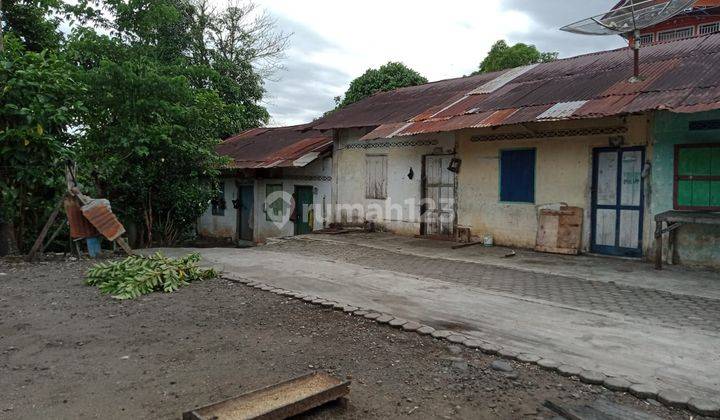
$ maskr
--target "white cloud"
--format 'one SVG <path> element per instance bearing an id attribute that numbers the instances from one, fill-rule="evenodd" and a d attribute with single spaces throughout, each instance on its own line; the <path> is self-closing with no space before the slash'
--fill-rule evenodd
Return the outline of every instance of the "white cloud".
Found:
<path id="1" fill-rule="evenodd" d="M 557 27 L 587 14 L 589 2 L 595 10 L 612 7 L 612 0 L 585 0 L 573 2 L 566 0 L 449 0 L 444 2 L 425 0 L 375 0 L 355 1 L 321 0 L 256 0 L 257 4 L 278 18 L 280 29 L 295 32 L 287 52 L 286 69 L 267 85 L 268 94 L 265 102 L 272 116 L 272 125 L 283 125 L 307 122 L 333 107 L 332 97 L 343 94 L 351 80 L 370 68 L 379 66 L 389 61 L 401 61 L 432 80 L 463 76 L 474 70 L 495 41 L 502 39 L 534 43 L 544 50 L 559 51 L 565 56 L 617 45 L 617 40 L 589 40 L 558 32 Z M 220 5 L 225 0 L 214 0 Z M 544 8 L 550 4 L 555 8 Z"/>

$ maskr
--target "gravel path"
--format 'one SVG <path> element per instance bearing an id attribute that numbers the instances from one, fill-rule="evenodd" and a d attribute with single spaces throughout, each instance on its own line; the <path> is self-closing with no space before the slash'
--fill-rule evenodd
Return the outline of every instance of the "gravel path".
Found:
<path id="1" fill-rule="evenodd" d="M 3 391 L 0 418 L 28 419 L 129 418 L 178 418 L 183 411 L 318 369 L 352 379 L 350 399 L 310 412 L 308 418 L 553 418 L 553 414 L 541 406 L 547 398 L 565 405 L 581 405 L 602 398 L 664 418 L 688 418 L 690 414 L 589 385 L 517 362 L 503 362 L 502 370 L 490 367 L 495 358 L 412 333 L 408 333 L 339 311 L 300 302 L 219 279 L 193 285 L 173 294 L 156 294 L 125 302 L 117 302 L 82 284 L 82 275 L 89 263 L 58 261 L 32 264 L 0 262 L 0 387 Z"/>

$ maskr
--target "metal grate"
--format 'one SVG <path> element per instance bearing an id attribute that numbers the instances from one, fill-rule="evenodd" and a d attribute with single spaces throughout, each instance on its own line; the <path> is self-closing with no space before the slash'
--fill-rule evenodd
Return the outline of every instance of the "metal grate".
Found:
<path id="1" fill-rule="evenodd" d="M 658 40 L 660 42 L 692 37 L 694 34 L 694 27 L 690 27 L 686 28 L 679 29 L 666 31 L 658 33 Z"/>
<path id="2" fill-rule="evenodd" d="M 712 23 L 700 25 L 698 28 L 700 36 L 701 35 L 709 34 L 713 33 L 720 32 L 720 22 L 716 22 Z"/>

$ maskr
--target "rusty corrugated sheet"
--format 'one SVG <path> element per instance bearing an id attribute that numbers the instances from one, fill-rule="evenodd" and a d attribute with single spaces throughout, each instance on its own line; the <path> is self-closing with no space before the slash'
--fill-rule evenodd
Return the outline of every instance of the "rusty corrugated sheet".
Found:
<path id="1" fill-rule="evenodd" d="M 79 204 L 75 198 L 68 198 L 64 200 L 64 205 L 70 229 L 70 235 L 72 239 L 82 239 L 95 237 L 100 235 L 96 228 L 84 217 Z"/>
<path id="2" fill-rule="evenodd" d="M 114 241 L 115 240 L 125 233 L 125 228 L 107 206 L 103 204 L 92 203 L 82 207 L 82 211 L 83 215 L 104 237 L 110 241 Z"/>
<path id="3" fill-rule="evenodd" d="M 332 149 L 333 138 L 317 130 L 307 130 L 307 125 L 272 128 L 253 129 L 227 139 L 216 148 L 218 154 L 229 157 L 233 160 L 232 167 L 237 169 L 283 167 L 294 166 L 295 161 L 311 153 L 321 154 Z"/>
<path id="4" fill-rule="evenodd" d="M 434 104 L 432 113 L 427 111 L 406 122 L 413 122 L 403 130 L 394 131 L 395 137 L 449 131 L 465 128 L 485 127 L 561 119 L 594 118 L 662 110 L 678 112 L 695 112 L 699 110 L 720 109 L 720 33 L 651 45 L 642 49 L 641 82 L 629 82 L 632 75 L 632 52 L 626 48 L 590 54 L 535 66 L 512 78 L 503 73 L 491 74 L 500 80 L 497 90 L 477 94 L 485 90 L 469 89 L 464 96 L 453 95 L 453 100 L 440 107 Z M 392 127 L 379 126 L 375 132 L 386 133 L 397 127 L 400 121 L 393 121 Z"/>

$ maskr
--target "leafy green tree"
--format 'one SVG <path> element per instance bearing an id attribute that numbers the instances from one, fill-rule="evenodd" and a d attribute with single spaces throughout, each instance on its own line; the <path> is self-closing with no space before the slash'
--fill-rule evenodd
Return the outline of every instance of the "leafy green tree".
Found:
<path id="1" fill-rule="evenodd" d="M 186 0 L 105 0 L 102 16 L 115 17 L 100 23 L 111 26 L 110 35 L 102 35 L 86 27 L 74 30 L 65 51 L 84 83 L 88 86 L 87 107 L 77 152 L 83 167 L 95 174 L 90 183 L 96 187 L 96 194 L 109 198 L 124 220 L 143 227 L 141 243 L 173 244 L 192 228 L 194 222 L 204 211 L 215 192 L 210 181 L 216 177 L 225 160 L 216 155 L 214 148 L 224 136 L 264 124 L 270 116 L 259 103 L 264 95 L 263 79 L 256 67 L 260 54 L 257 47 L 266 41 L 254 38 L 271 36 L 271 26 L 260 33 L 251 31 L 253 23 L 246 23 L 228 10 L 211 13 Z M 279 54 L 283 47 L 266 53 Z"/>
<path id="2" fill-rule="evenodd" d="M 64 188 L 64 164 L 66 159 L 72 156 L 73 137 L 67 132 L 69 127 L 77 125 L 84 108 L 80 100 L 85 91 L 83 85 L 73 78 L 72 68 L 54 53 L 27 51 L 20 40 L 11 34 L 6 39 L 5 50 L 0 53 L 0 147 L 0 218 L 11 223 L 14 247 L 24 252 L 46 219 L 49 211 L 58 201 Z"/>
<path id="3" fill-rule="evenodd" d="M 343 98 L 339 97 L 335 98 L 338 109 L 359 101 L 365 98 L 380 92 L 388 91 L 403 87 L 414 86 L 426 83 L 429 81 L 416 71 L 409 68 L 402 63 L 398 62 L 389 62 L 377 69 L 369 69 L 361 76 L 353 80 Z"/>
<path id="4" fill-rule="evenodd" d="M 489 53 L 480 65 L 479 70 L 472 74 L 487 73 L 526 65 L 552 61 L 556 60 L 558 56 L 558 52 L 541 52 L 533 45 L 529 45 L 521 43 L 510 46 L 503 40 L 499 40 L 493 45 Z"/>
<path id="5" fill-rule="evenodd" d="M 0 33 L 5 33 L 13 36 L 23 44 L 27 51 L 39 52 L 45 49 L 57 49 L 62 38 L 58 29 L 60 22 L 60 16 L 64 9 L 64 2 L 60 0 L 0 0 Z"/>

